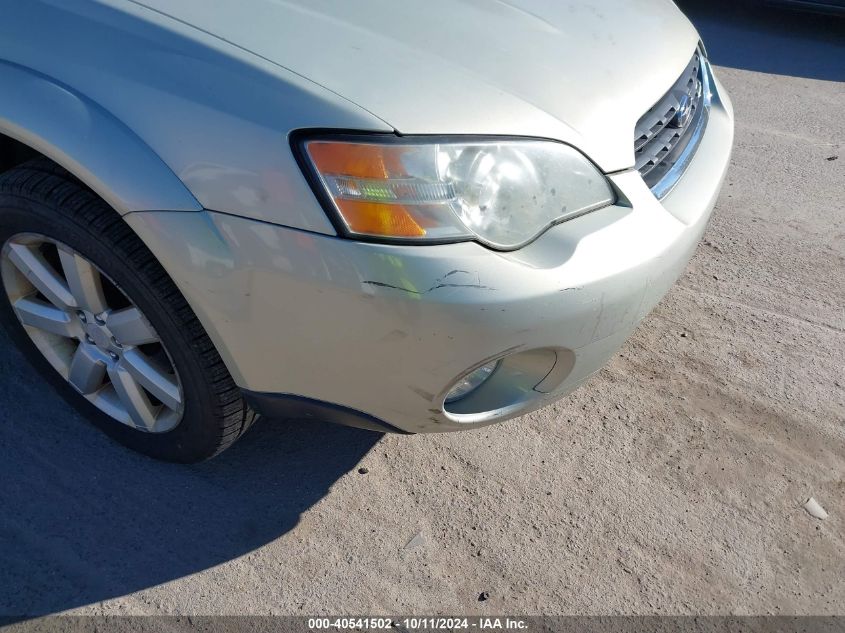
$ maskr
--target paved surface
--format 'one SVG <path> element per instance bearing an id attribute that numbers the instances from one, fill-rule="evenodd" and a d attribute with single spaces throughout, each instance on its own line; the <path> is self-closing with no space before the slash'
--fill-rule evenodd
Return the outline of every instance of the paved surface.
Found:
<path id="1" fill-rule="evenodd" d="M 337 427 L 266 421 L 217 461 L 191 468 L 155 463 L 122 450 L 88 427 L 43 387 L 3 338 L 0 357 L 0 613 L 50 613 L 74 608 L 86 613 L 592 613 L 845 613 L 845 162 L 845 55 L 839 23 L 778 13 L 755 19 L 691 7 L 736 104 L 738 131 L 733 165 L 707 234 L 685 276 L 606 369 L 570 398 L 530 416 L 482 431 L 440 436 L 388 437 Z M 811 495 L 829 511 L 828 520 L 814 519 L 801 508 Z"/>

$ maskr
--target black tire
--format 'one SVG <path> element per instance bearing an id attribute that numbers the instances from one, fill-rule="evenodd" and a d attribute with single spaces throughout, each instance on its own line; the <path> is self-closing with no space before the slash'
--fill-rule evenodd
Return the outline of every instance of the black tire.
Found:
<path id="1" fill-rule="evenodd" d="M 185 463 L 202 461 L 220 453 L 246 432 L 255 419 L 255 413 L 250 410 L 201 324 L 173 282 L 149 250 L 116 212 L 66 171 L 47 160 L 38 159 L 0 175 L 0 247 L 12 236 L 22 233 L 38 233 L 65 243 L 99 267 L 144 314 L 156 330 L 179 375 L 184 393 L 184 413 L 178 425 L 165 433 L 148 433 L 117 422 L 75 391 L 44 358 L 20 324 L 4 292 L 0 292 L 0 322 L 26 357 L 67 402 L 108 435 L 129 448 L 157 459 Z"/>

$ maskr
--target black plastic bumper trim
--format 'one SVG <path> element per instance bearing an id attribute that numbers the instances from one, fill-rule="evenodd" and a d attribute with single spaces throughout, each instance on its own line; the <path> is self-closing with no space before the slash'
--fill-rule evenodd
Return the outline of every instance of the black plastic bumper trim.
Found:
<path id="1" fill-rule="evenodd" d="M 385 433 L 412 434 L 366 413 L 347 407 L 292 394 L 256 392 L 242 389 L 243 396 L 247 402 L 257 413 L 268 418 L 316 420 L 328 422 Z"/>

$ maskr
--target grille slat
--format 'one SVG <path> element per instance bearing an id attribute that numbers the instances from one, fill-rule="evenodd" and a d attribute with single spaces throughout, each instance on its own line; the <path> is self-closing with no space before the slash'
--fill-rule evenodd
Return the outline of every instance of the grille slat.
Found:
<path id="1" fill-rule="evenodd" d="M 680 77 L 665 95 L 637 123 L 634 140 L 635 166 L 650 188 L 655 189 L 659 183 L 661 191 L 667 192 L 674 183 L 663 182 L 682 157 L 689 158 L 688 147 L 691 141 L 699 142 L 694 132 L 706 123 L 708 93 L 701 52 L 697 51 Z M 681 174 L 672 174 L 676 179 Z"/>

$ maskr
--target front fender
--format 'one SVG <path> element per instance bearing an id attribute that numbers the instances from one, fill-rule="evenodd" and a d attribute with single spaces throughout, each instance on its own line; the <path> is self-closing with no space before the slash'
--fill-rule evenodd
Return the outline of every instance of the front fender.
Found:
<path id="1" fill-rule="evenodd" d="M 307 128 L 340 128 L 353 130 L 393 132 L 393 128 L 379 118 L 337 94 L 281 66 L 194 27 L 127 0 L 28 0 L 4 2 L 0 30 L 0 58 L 19 69 L 13 80 L 30 89 L 30 97 L 20 93 L 5 67 L 0 80 L 0 102 L 11 100 L 4 110 L 14 109 L 15 136 L 34 137 L 33 145 L 70 169 L 94 176 L 81 178 L 119 209 L 174 210 L 202 207 L 313 232 L 335 235 L 334 228 L 295 160 L 288 141 L 291 131 Z M 20 69 L 31 69 L 41 75 L 20 81 Z M 57 86 L 33 88 L 49 76 Z M 194 199 L 187 198 L 170 173 L 174 174 Z M 71 133 L 63 130 L 69 117 L 73 124 Z M 109 196 L 109 189 L 127 192 Z M 141 146 L 126 142 L 141 139 Z"/>
<path id="2" fill-rule="evenodd" d="M 198 211 L 203 208 L 200 204 L 158 155 L 127 127 L 98 104 L 56 81 L 36 71 L 9 62 L 0 62 L 0 84 L 3 88 L 3 97 L 0 101 L 0 132 L 44 154 L 80 179 L 122 215 L 134 211 L 155 209 L 159 210 Z"/>

